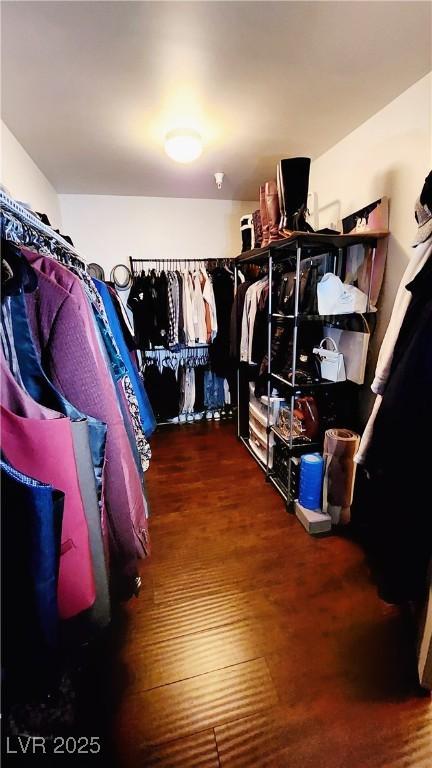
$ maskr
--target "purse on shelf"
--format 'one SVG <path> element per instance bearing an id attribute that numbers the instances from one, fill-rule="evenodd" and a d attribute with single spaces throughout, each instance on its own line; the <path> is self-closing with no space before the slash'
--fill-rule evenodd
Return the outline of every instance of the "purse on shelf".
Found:
<path id="1" fill-rule="evenodd" d="M 286 439 L 292 438 L 294 443 L 310 442 L 318 435 L 319 429 L 319 422 L 318 411 L 315 398 L 310 396 L 299 396 L 295 398 L 294 407 L 291 421 L 291 410 L 287 405 L 280 408 L 278 419 L 278 426 L 280 431 Z"/>
<path id="2" fill-rule="evenodd" d="M 282 275 L 279 288 L 277 305 L 279 314 L 286 315 L 294 314 L 294 296 L 295 272 L 291 271 L 292 272 L 287 272 Z"/>
<path id="3" fill-rule="evenodd" d="M 304 395 L 296 397 L 295 402 L 294 414 L 301 422 L 303 429 L 303 435 L 312 441 L 317 437 L 319 430 L 319 416 L 315 397 L 311 395 Z"/>
<path id="4" fill-rule="evenodd" d="M 301 419 L 297 416 L 295 411 L 293 412 L 293 416 L 291 421 L 291 411 L 289 407 L 284 406 L 280 408 L 277 425 L 284 438 L 289 439 L 292 437 L 293 442 L 308 441 Z"/>
<path id="5" fill-rule="evenodd" d="M 310 315 L 314 315 L 318 314 L 317 287 L 319 282 L 318 277 L 319 269 L 318 265 L 310 263 L 312 264 L 305 270 L 306 277 L 300 304 L 300 310 L 303 314 Z"/>
<path id="6" fill-rule="evenodd" d="M 303 268 L 300 273 L 300 281 L 298 311 L 303 314 L 318 314 L 317 294 L 318 276 L 318 266 L 311 263 L 311 265 Z M 294 315 L 295 309 L 296 274 L 293 270 L 282 275 L 279 291 L 278 300 L 278 313 L 285 315 Z"/>
<path id="7" fill-rule="evenodd" d="M 324 330 L 325 336 L 332 339 L 336 345 L 339 352 L 343 355 L 347 379 L 355 383 L 360 385 L 364 383 L 368 349 L 370 336 L 370 330 L 367 322 L 363 315 L 358 315 L 363 319 L 364 331 L 352 330 L 346 330 L 341 328 L 325 325 Z"/>
<path id="8" fill-rule="evenodd" d="M 321 369 L 321 378 L 327 380 L 334 382 L 346 381 L 346 374 L 343 354 L 338 349 L 336 342 L 331 337 L 327 336 L 321 340 L 319 347 L 314 347 L 313 351 L 319 360 Z M 333 347 L 333 349 L 328 349 L 323 346 L 326 343 L 330 343 Z"/>

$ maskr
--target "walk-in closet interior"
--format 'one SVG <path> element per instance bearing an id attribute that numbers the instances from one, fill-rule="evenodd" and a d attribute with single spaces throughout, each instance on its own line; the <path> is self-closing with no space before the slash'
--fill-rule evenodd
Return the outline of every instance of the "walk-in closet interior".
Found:
<path id="1" fill-rule="evenodd" d="M 432 768 L 432 407 L 432 4 L 428 1 L 208 1 L 1 0 L 1 18 L 1 610 L 2 758 L 5 765 L 141 768 Z"/>

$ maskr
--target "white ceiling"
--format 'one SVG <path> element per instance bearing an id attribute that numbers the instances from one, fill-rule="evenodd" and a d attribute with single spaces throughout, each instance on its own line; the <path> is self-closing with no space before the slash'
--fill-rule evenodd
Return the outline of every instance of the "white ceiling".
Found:
<path id="1" fill-rule="evenodd" d="M 431 4 L 422 2 L 2 2 L 2 118 L 59 192 L 211 198 L 256 199 L 259 183 L 273 175 L 277 159 L 298 154 L 317 157 L 431 69 Z M 202 157 L 190 166 L 181 166 L 168 159 L 163 152 L 163 133 L 184 122 L 203 133 L 205 147 Z M 225 171 L 226 178 L 222 192 L 218 192 L 211 175 L 217 170 Z"/>

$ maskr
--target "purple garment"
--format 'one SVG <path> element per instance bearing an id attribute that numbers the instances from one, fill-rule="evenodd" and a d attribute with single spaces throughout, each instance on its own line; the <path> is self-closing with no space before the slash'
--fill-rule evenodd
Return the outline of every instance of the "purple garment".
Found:
<path id="1" fill-rule="evenodd" d="M 21 250 L 38 274 L 38 290 L 26 296 L 29 318 L 35 340 L 40 350 L 42 365 L 53 383 L 75 407 L 107 424 L 106 464 L 104 475 L 104 497 L 106 504 L 112 563 L 121 575 L 128 579 L 135 579 L 137 575 L 136 557 L 147 554 L 147 524 L 142 487 L 125 428 L 113 383 L 99 345 L 91 309 L 79 279 L 59 263 L 27 249 Z"/>

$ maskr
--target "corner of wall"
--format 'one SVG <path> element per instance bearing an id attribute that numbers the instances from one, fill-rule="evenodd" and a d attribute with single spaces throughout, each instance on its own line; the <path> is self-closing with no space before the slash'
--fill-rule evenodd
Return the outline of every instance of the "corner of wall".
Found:
<path id="1" fill-rule="evenodd" d="M 0 174 L 1 182 L 15 199 L 27 202 L 33 210 L 46 213 L 53 227 L 60 228 L 62 222 L 59 198 L 53 186 L 2 120 L 1 125 L 1 165 Z"/>

